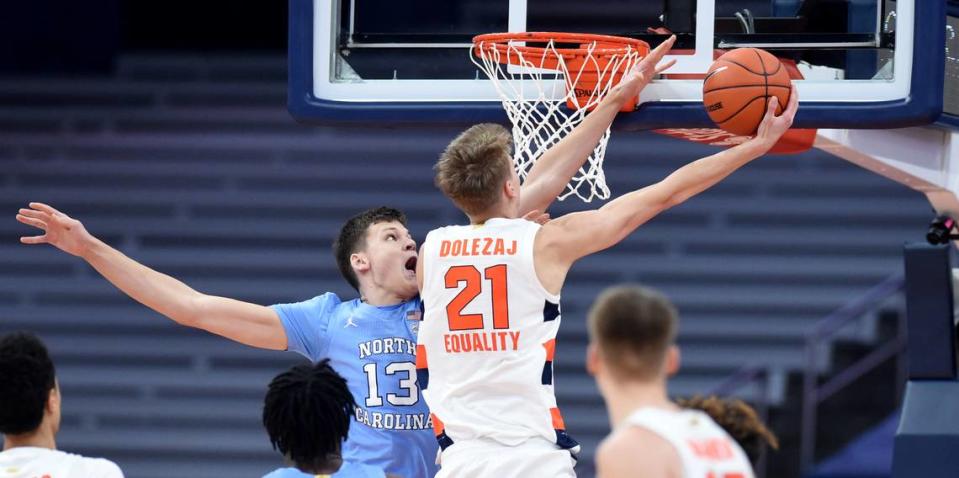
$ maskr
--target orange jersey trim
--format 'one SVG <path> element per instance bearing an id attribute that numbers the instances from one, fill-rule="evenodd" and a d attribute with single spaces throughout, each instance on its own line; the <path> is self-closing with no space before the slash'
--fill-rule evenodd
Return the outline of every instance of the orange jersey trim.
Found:
<path id="1" fill-rule="evenodd" d="M 554 429 L 561 430 L 565 430 L 565 424 L 559 409 L 554 407 L 550 409 L 550 413 L 552 418 L 552 424 Z"/>

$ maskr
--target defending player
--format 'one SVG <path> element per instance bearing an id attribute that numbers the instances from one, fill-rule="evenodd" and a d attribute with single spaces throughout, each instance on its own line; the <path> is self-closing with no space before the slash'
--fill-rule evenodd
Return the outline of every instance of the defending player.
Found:
<path id="1" fill-rule="evenodd" d="M 436 165 L 436 185 L 470 218 L 470 226 L 453 226 L 432 231 L 422 245 L 417 274 L 426 311 L 418 342 L 418 369 L 421 387 L 433 413 L 434 430 L 443 449 L 441 476 L 571 476 L 573 463 L 569 453 L 560 448 L 576 449 L 577 444 L 569 438 L 555 401 L 552 384 L 552 363 L 560 313 L 560 291 L 569 268 L 580 258 L 615 245 L 643 223 L 704 190 L 767 151 L 789 127 L 798 106 L 794 92 L 791 104 L 781 116 L 775 116 L 776 101 L 772 101 L 755 139 L 684 166 L 660 182 L 622 196 L 595 210 L 570 214 L 540 226 L 518 218 L 519 205 L 525 203 L 510 156 L 510 133 L 495 125 L 477 125 L 463 133 L 450 144 Z M 654 76 L 671 65 L 658 63 L 675 40 L 670 38 L 637 64 L 577 129 L 555 147 L 577 149 L 585 158 L 625 101 L 631 101 Z"/>
<path id="2" fill-rule="evenodd" d="M 88 233 L 82 223 L 43 203 L 30 203 L 31 209 L 20 209 L 17 220 L 44 230 L 44 235 L 20 239 L 25 244 L 47 243 L 85 260 L 116 287 L 135 300 L 180 324 L 202 329 L 240 343 L 264 349 L 296 351 L 315 362 L 329 357 L 334 368 L 346 378 L 358 405 L 354 423 L 341 453 L 345 462 L 370 465 L 405 478 L 427 477 L 435 474 L 436 443 L 430 432 L 428 408 L 415 385 L 415 336 L 409 319 L 420 310 L 412 267 L 416 258 L 415 244 L 405 227 L 405 215 L 391 208 L 370 209 L 346 221 L 333 248 L 337 263 L 345 279 L 360 292 L 361 299 L 342 301 L 336 294 L 326 293 L 303 302 L 268 307 L 198 292 L 179 280 L 142 265 Z"/>
<path id="3" fill-rule="evenodd" d="M 590 309 L 588 320 L 590 343 L 587 355 L 587 368 L 594 377 L 607 406 L 612 432 L 600 445 L 596 455 L 597 475 L 601 478 L 631 478 L 639 476 L 689 478 L 751 478 L 754 474 L 746 454 L 731 436 L 702 411 L 682 408 L 669 400 L 667 393 L 667 378 L 677 372 L 680 360 L 679 350 L 675 343 L 678 320 L 675 308 L 665 297 L 654 291 L 637 286 L 621 286 L 605 290 Z"/>

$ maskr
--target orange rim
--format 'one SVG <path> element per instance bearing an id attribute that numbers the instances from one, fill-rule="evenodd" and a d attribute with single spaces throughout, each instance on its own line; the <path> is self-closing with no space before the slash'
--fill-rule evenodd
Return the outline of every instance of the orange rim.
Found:
<path id="1" fill-rule="evenodd" d="M 475 56 L 483 57 L 482 51 L 498 52 L 503 63 L 513 63 L 513 55 L 508 55 L 511 50 L 530 56 L 544 54 L 547 48 L 524 46 L 510 46 L 510 42 L 519 41 L 532 41 L 562 43 L 577 43 L 586 45 L 596 43 L 598 46 L 590 51 L 585 45 L 579 48 L 554 48 L 557 54 L 568 60 L 584 57 L 590 54 L 599 59 L 604 59 L 623 54 L 631 50 L 638 51 L 641 57 L 649 53 L 649 45 L 641 40 L 617 36 L 581 33 L 547 32 L 506 32 L 479 35 L 473 38 Z"/>

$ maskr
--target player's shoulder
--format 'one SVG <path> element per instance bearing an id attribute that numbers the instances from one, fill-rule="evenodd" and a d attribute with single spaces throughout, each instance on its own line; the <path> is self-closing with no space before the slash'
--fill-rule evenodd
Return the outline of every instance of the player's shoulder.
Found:
<path id="1" fill-rule="evenodd" d="M 111 461 L 103 458 L 86 457 L 81 455 L 58 450 L 36 447 L 16 447 L 0 453 L 0 464 L 4 464 L 5 458 L 17 463 L 27 462 L 53 466 L 70 472 L 65 476 L 89 478 L 123 478 L 123 474 L 118 465 Z"/>
<path id="2" fill-rule="evenodd" d="M 108 459 L 102 458 L 86 457 L 81 455 L 58 451 L 61 460 L 69 463 L 69 469 L 74 472 L 75 476 L 79 476 L 93 478 L 123 478 L 124 476 L 118 465 Z"/>
<path id="3" fill-rule="evenodd" d="M 344 301 L 336 293 L 332 292 L 326 292 L 315 297 L 310 300 L 314 300 L 332 305 L 339 305 Z"/>
<path id="4" fill-rule="evenodd" d="M 463 226 L 460 225 L 455 225 L 451 224 L 449 225 L 441 226 L 433 229 L 427 232 L 426 239 L 446 234 Z"/>
<path id="5" fill-rule="evenodd" d="M 335 292 L 327 292 L 301 302 L 304 307 L 318 309 L 318 310 L 333 309 L 340 306 L 345 303 Z"/>
<path id="6" fill-rule="evenodd" d="M 89 469 L 89 473 L 83 476 L 105 478 L 123 478 L 124 476 L 122 471 L 117 464 L 109 460 L 102 458 L 89 458 L 83 457 L 86 461 L 85 468 Z"/>
<path id="7" fill-rule="evenodd" d="M 289 467 L 285 468 L 280 468 L 273 471 L 263 476 L 263 478 L 295 478 L 308 477 L 312 476 L 305 473 L 295 468 Z"/>
<path id="8" fill-rule="evenodd" d="M 620 427 L 605 439 L 604 439 L 599 448 L 605 449 L 607 453 L 615 454 L 622 453 L 643 453 L 647 451 L 657 454 L 674 448 L 672 444 L 658 433 L 644 426 L 633 424 Z"/>
<path id="9" fill-rule="evenodd" d="M 566 247 L 571 230 L 570 221 L 570 217 L 577 213 L 571 213 L 549 221 L 542 225 L 534 223 L 535 229 L 535 236 L 534 243 L 536 251 L 552 251 L 557 252 Z"/>
<path id="10" fill-rule="evenodd" d="M 599 444 L 596 454 L 597 467 L 609 476 L 626 476 L 637 469 L 658 470 L 667 470 L 676 469 L 680 463 L 680 457 L 674 446 L 666 439 L 652 430 L 642 426 L 632 425 L 627 425 L 618 428 Z M 658 476 L 655 472 L 649 476 Z"/>
<path id="11" fill-rule="evenodd" d="M 335 307 L 339 305 L 344 301 L 334 292 L 326 292 L 311 298 L 297 302 L 281 303 L 276 304 L 272 307 L 288 307 L 320 309 L 330 307 Z"/>
<path id="12" fill-rule="evenodd" d="M 361 463 L 356 463 L 348 462 L 343 464 L 341 468 L 337 472 L 332 475 L 332 478 L 384 478 L 387 476 L 383 470 L 374 466 Z"/>

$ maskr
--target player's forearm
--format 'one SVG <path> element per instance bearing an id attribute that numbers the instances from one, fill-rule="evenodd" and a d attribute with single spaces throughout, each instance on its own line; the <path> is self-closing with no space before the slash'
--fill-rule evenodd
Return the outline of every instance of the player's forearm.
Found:
<path id="1" fill-rule="evenodd" d="M 157 312 L 181 324 L 190 325 L 197 319 L 196 300 L 202 295 L 180 281 L 149 268 L 131 259 L 105 243 L 91 236 L 81 256 L 108 281 L 130 297 Z"/>
<path id="2" fill-rule="evenodd" d="M 747 163 L 763 155 L 769 148 L 756 140 L 745 143 L 690 163 L 677 170 L 660 182 L 622 196 L 599 209 L 608 230 L 604 235 L 610 246 L 620 241 L 641 225 L 662 212 L 679 204 L 713 186 Z"/>
<path id="3" fill-rule="evenodd" d="M 757 140 L 751 140 L 744 143 L 685 165 L 671 174 L 657 185 L 662 187 L 663 194 L 667 196 L 666 208 L 673 207 L 706 190 L 724 179 L 739 168 L 760 157 L 769 150 L 769 146 Z"/>
<path id="4" fill-rule="evenodd" d="M 546 210 L 582 166 L 612 122 L 626 98 L 618 89 L 608 95 L 573 131 L 536 161 L 527 177 L 522 197 L 521 214 L 534 210 Z"/>

